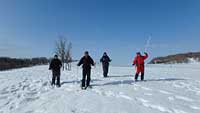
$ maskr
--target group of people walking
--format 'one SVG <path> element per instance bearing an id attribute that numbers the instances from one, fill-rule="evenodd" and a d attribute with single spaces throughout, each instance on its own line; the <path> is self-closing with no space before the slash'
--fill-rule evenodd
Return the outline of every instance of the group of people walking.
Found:
<path id="1" fill-rule="evenodd" d="M 81 88 L 84 89 L 91 88 L 90 82 L 91 80 L 91 66 L 95 66 L 95 62 L 94 61 L 89 54 L 89 53 L 87 50 L 85 53 L 84 51 L 84 56 L 80 59 L 77 65 L 77 66 L 81 66 L 82 64 L 82 75 Z M 52 81 L 51 85 L 59 87 L 61 86 L 60 83 L 60 70 L 62 66 L 62 64 L 58 57 L 58 55 L 55 55 L 51 62 L 49 66 L 49 70 L 52 70 Z M 148 55 L 145 51 L 144 56 L 139 52 L 137 52 L 132 65 L 136 67 L 135 81 L 138 81 L 138 77 L 141 72 L 141 80 L 144 80 L 144 59 L 145 61 L 148 57 Z M 100 61 L 102 64 L 103 71 L 103 75 L 104 77 L 108 77 L 109 65 L 112 60 L 109 57 L 106 52 L 104 52 L 102 57 L 101 57 Z M 56 84 L 55 82 L 56 80 Z"/>

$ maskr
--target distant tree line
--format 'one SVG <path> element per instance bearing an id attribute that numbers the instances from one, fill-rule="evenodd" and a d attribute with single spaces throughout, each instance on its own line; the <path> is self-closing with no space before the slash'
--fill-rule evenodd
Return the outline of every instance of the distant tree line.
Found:
<path id="1" fill-rule="evenodd" d="M 0 57 L 0 71 L 19 68 L 26 67 L 28 67 L 38 65 L 44 65 L 49 63 L 49 59 L 45 58 L 47 57 L 42 57 L 27 59 L 12 58 L 6 57 Z"/>

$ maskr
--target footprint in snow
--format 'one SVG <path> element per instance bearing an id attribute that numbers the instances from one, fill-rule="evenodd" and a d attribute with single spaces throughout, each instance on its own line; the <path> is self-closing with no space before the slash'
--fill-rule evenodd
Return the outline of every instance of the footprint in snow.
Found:
<path id="1" fill-rule="evenodd" d="M 189 102 L 193 102 L 194 100 L 190 98 L 182 96 L 175 96 L 176 99 L 178 99 Z"/>
<path id="2" fill-rule="evenodd" d="M 90 110 L 82 109 L 75 109 L 77 108 L 71 110 L 72 113 L 92 113 L 88 111 Z"/>
<path id="3" fill-rule="evenodd" d="M 4 107 L 10 103 L 10 100 L 8 100 L 4 101 L 6 100 L 2 101 L 0 99 L 0 109 Z"/>
<path id="4" fill-rule="evenodd" d="M 105 96 L 112 97 L 110 96 L 115 96 L 115 94 L 111 91 L 107 91 L 103 93 Z"/>
<path id="5" fill-rule="evenodd" d="M 10 91 L 11 93 L 15 93 L 20 90 L 19 89 L 19 88 L 15 88 L 17 89 L 11 89 Z"/>
<path id="6" fill-rule="evenodd" d="M 167 108 L 164 107 L 159 105 L 156 105 L 148 103 L 143 103 L 142 102 L 143 106 L 153 109 L 157 110 L 161 112 L 171 113 L 175 113 L 173 112 Z"/>
<path id="7" fill-rule="evenodd" d="M 173 111 L 169 110 L 169 109 L 164 107 L 160 105 L 157 105 L 150 103 L 151 102 L 142 98 L 137 98 L 136 100 L 138 101 L 144 106 L 148 108 L 157 110 L 161 112 L 171 113 L 175 113 Z"/>
<path id="8" fill-rule="evenodd" d="M 3 88 L 0 92 L 0 94 L 5 95 L 3 94 L 8 94 L 9 93 L 8 88 L 10 87 L 7 87 Z"/>
<path id="9" fill-rule="evenodd" d="M 28 87 L 28 89 L 27 90 L 31 92 L 38 92 L 36 87 Z"/>
<path id="10" fill-rule="evenodd" d="M 194 106 L 190 106 L 190 108 L 196 110 L 200 110 L 200 107 Z"/>
<path id="11" fill-rule="evenodd" d="M 39 97 L 28 97 L 30 98 L 26 98 L 21 101 L 20 104 L 27 104 L 28 103 L 39 99 Z"/>
<path id="12" fill-rule="evenodd" d="M 17 103 L 11 103 L 11 107 L 10 105 L 9 110 L 12 110 L 17 107 L 16 104 Z"/>
<path id="13" fill-rule="evenodd" d="M 29 88 L 29 83 L 28 85 L 24 85 L 22 88 L 22 90 L 27 90 L 25 89 Z"/>
<path id="14" fill-rule="evenodd" d="M 176 88 L 184 88 L 185 89 L 190 87 L 190 84 L 187 84 L 183 82 L 174 82 L 172 86 Z"/>
<path id="15" fill-rule="evenodd" d="M 186 112 L 181 110 L 175 109 L 174 108 L 172 113 L 188 113 Z"/>
<path id="16" fill-rule="evenodd" d="M 152 89 L 145 87 L 140 87 L 143 89 L 148 91 L 152 91 Z"/>
<path id="17" fill-rule="evenodd" d="M 36 80 L 38 81 L 34 81 L 34 83 L 40 83 L 42 81 Z"/>
<path id="18" fill-rule="evenodd" d="M 41 87 L 48 86 L 48 83 L 50 82 L 45 82 L 41 85 L 43 86 Z"/>
<path id="19" fill-rule="evenodd" d="M 123 98 L 129 100 L 134 100 L 132 98 L 128 96 L 123 94 L 120 94 L 115 97 L 118 97 Z"/>
<path id="20" fill-rule="evenodd" d="M 0 94 L 2 95 L 10 93 L 7 91 L 1 91 Z"/>
<path id="21" fill-rule="evenodd" d="M 34 96 L 38 94 L 38 92 L 28 92 L 24 95 L 29 96 Z"/>
<path id="22" fill-rule="evenodd" d="M 154 94 L 148 93 L 144 93 L 144 95 L 148 96 L 152 96 Z"/>
<path id="23" fill-rule="evenodd" d="M 142 85 L 134 84 L 135 89 L 136 88 L 140 88 L 148 91 L 152 91 L 153 89 L 146 87 L 140 86 Z"/>
<path id="24" fill-rule="evenodd" d="M 9 97 L 7 96 L 1 96 L 0 99 L 1 100 L 7 99 Z"/>
<path id="25" fill-rule="evenodd" d="M 132 100 L 134 99 L 126 95 L 122 92 L 118 93 L 118 94 L 111 91 L 106 91 L 94 90 L 96 93 L 102 96 L 112 97 L 121 98 L 128 100 Z"/>
<path id="26" fill-rule="evenodd" d="M 26 111 L 28 112 L 24 112 L 27 113 L 34 113 L 34 111 Z"/>
<path id="27" fill-rule="evenodd" d="M 168 97 L 169 102 L 170 101 L 174 101 L 175 100 L 174 97 Z"/>
<path id="28" fill-rule="evenodd" d="M 148 103 L 149 101 L 142 98 L 137 98 L 136 100 L 142 103 Z"/>
<path id="29" fill-rule="evenodd" d="M 160 93 L 169 95 L 173 93 L 167 92 L 169 91 L 159 90 Z"/>
<path id="30" fill-rule="evenodd" d="M 16 87 L 17 86 L 13 85 L 12 84 L 11 89 L 16 89 Z"/>

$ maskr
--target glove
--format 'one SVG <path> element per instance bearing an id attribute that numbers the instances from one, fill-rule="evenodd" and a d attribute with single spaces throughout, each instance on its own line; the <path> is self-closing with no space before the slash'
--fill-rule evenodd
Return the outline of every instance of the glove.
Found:
<path id="1" fill-rule="evenodd" d="M 133 67 L 135 64 L 132 64 Z"/>
<path id="2" fill-rule="evenodd" d="M 143 53 L 147 55 L 147 53 L 145 52 Z"/>

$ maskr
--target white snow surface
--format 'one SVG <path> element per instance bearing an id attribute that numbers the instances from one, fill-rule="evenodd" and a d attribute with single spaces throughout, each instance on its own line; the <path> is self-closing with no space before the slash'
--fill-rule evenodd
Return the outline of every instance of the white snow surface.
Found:
<path id="1" fill-rule="evenodd" d="M 200 113 L 200 64 L 153 65 L 146 65 L 145 82 L 134 82 L 135 67 L 118 67 L 112 66 L 110 67 L 109 78 L 102 78 L 102 69 L 100 65 L 92 69 L 92 80 L 91 84 L 93 87 L 92 89 L 82 90 L 80 88 L 81 72 L 82 74 L 81 68 L 76 68 L 75 63 L 71 71 L 62 71 L 61 80 L 62 88 L 52 88 L 49 81 L 51 77 L 51 71 L 49 71 L 47 65 L 12 70 L 0 72 L 0 113 Z"/>

